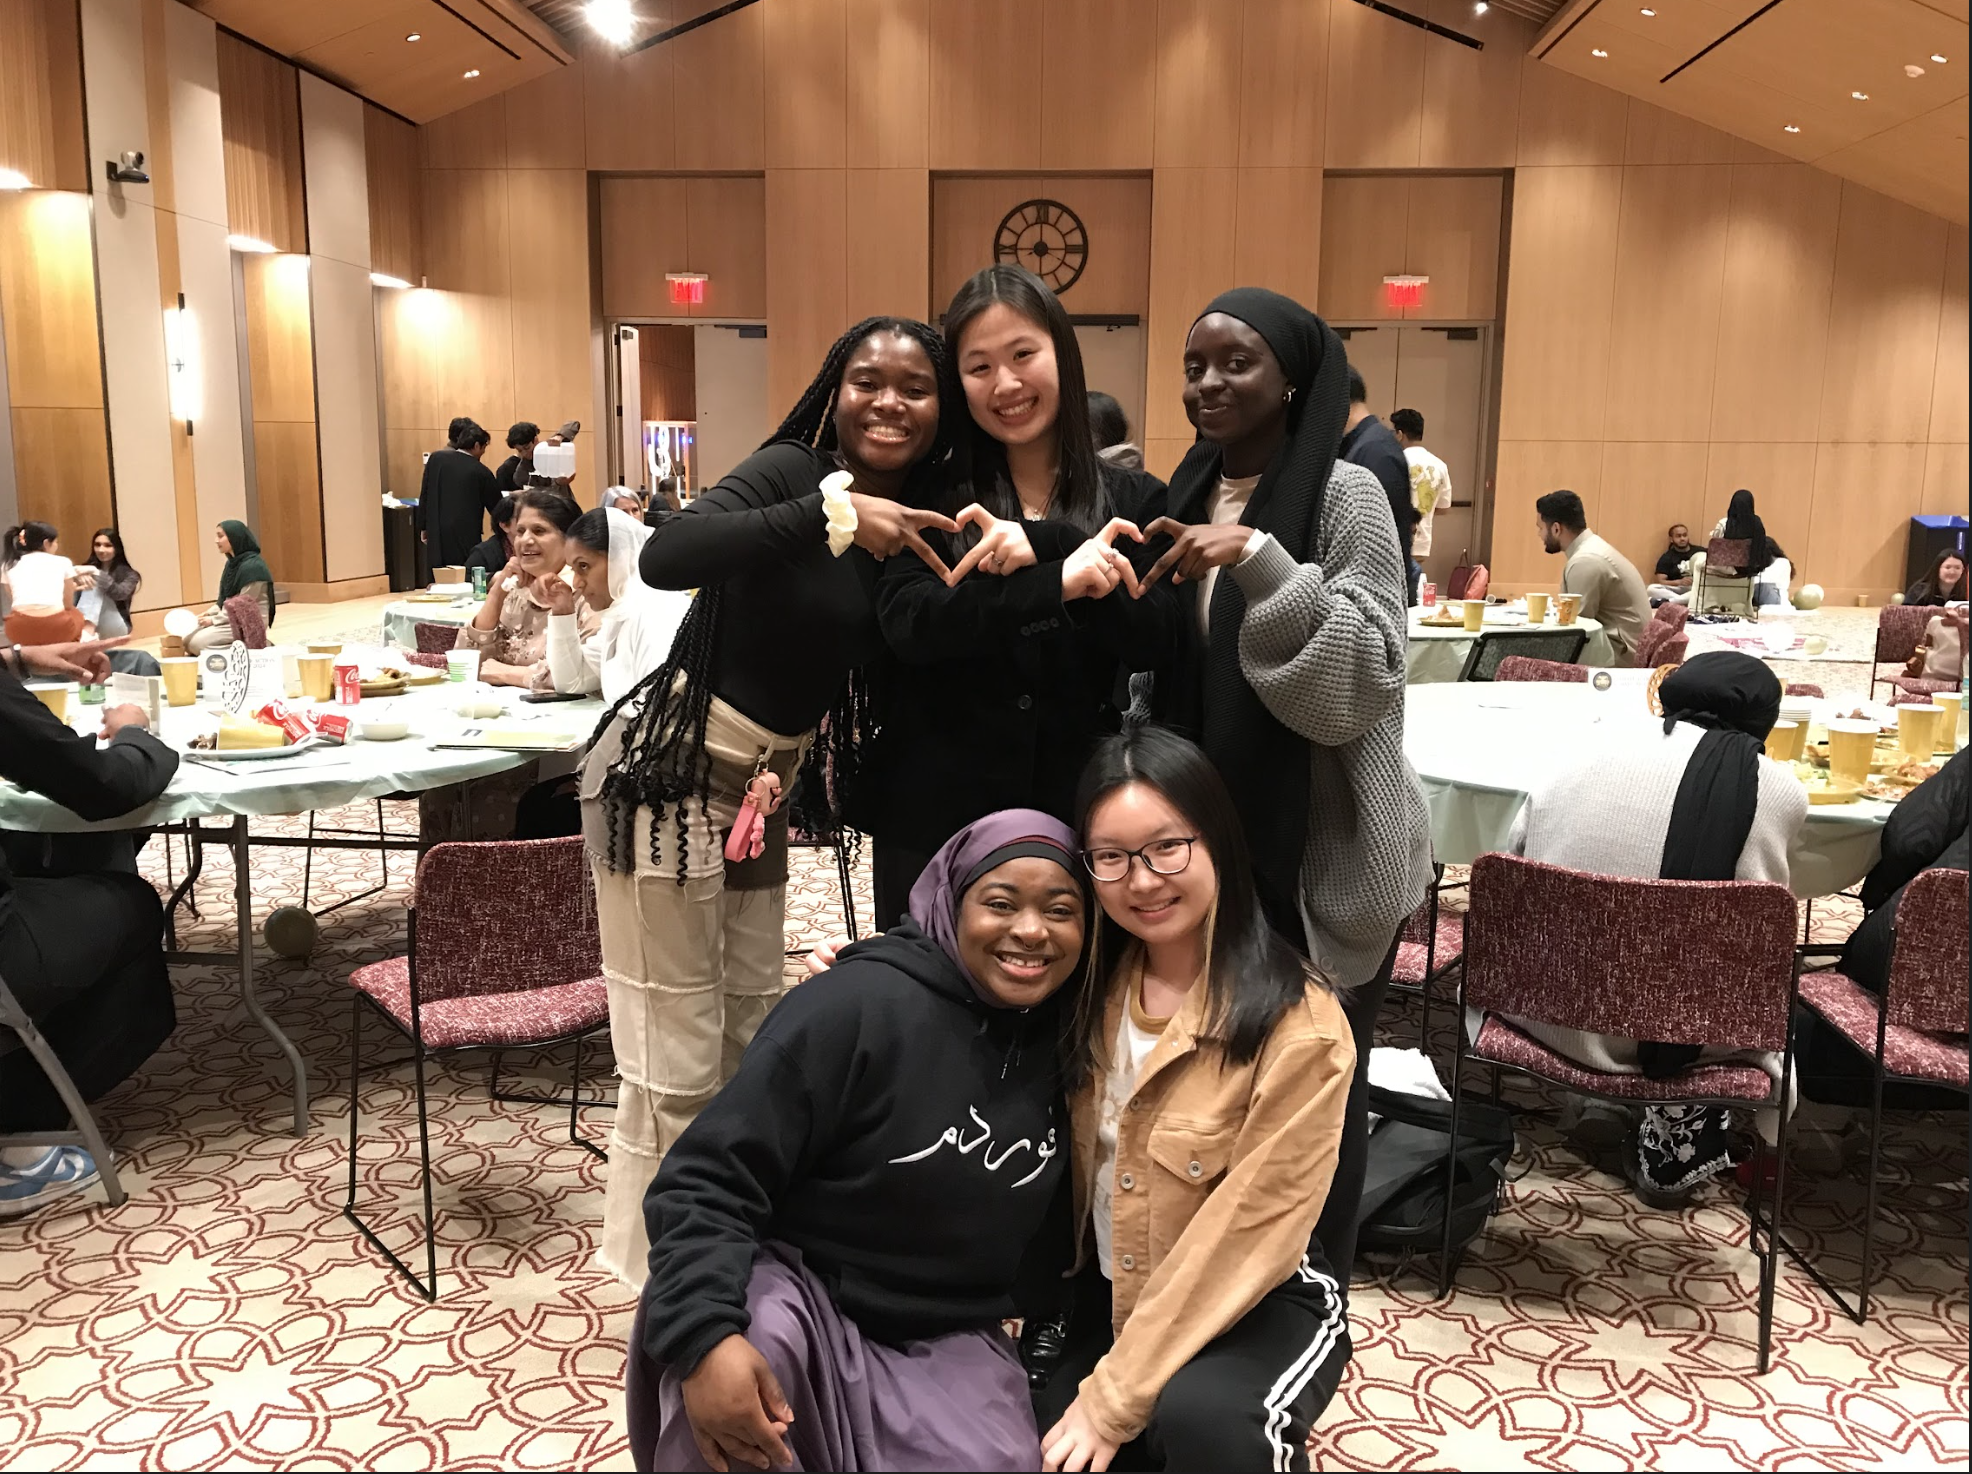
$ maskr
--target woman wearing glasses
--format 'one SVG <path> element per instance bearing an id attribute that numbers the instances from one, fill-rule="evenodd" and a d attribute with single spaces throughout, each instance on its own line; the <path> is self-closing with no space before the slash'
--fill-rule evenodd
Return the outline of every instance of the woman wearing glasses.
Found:
<path id="1" fill-rule="evenodd" d="M 1039 1424 L 1046 1470 L 1106 1469 L 1128 1443 L 1128 1467 L 1307 1469 L 1307 1431 L 1331 1398 L 1350 1353 L 1342 1294 L 1313 1234 L 1333 1177 L 1355 1056 L 1351 1029 L 1332 990 L 1263 916 L 1238 815 L 1217 769 L 1196 745 L 1154 726 L 1105 739 L 1083 777 L 1079 806 L 1085 861 L 1107 921 L 1096 941 L 1091 968 L 1109 984 L 1080 995 L 1067 1070 L 1073 1133 L 1072 1176 L 1078 1240 L 1066 1326 L 1057 1331 L 1051 1369 L 1027 1342 Z"/>

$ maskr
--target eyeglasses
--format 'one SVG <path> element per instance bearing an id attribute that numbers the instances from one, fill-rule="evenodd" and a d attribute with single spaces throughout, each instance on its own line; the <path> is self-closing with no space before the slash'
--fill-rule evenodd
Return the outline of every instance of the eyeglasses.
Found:
<path id="1" fill-rule="evenodd" d="M 1158 875 L 1176 875 L 1188 869 L 1196 836 L 1160 839 L 1135 850 L 1108 848 L 1082 851 L 1081 858 L 1092 876 L 1099 882 L 1116 882 L 1128 876 L 1132 859 L 1140 860 L 1148 871 Z"/>

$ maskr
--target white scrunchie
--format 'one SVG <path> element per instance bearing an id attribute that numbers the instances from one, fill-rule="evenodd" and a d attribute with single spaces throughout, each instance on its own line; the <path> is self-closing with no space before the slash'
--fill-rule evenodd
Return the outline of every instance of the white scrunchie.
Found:
<path id="1" fill-rule="evenodd" d="M 858 526 L 858 517 L 849 493 L 854 479 L 848 471 L 837 470 L 824 477 L 820 483 L 823 500 L 828 547 L 833 556 L 841 557 L 853 543 Z"/>

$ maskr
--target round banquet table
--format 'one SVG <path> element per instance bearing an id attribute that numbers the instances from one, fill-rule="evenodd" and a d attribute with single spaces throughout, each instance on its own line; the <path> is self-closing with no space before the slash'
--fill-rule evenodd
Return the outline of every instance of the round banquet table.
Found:
<path id="1" fill-rule="evenodd" d="M 1426 610 L 1416 606 L 1409 610 L 1407 668 L 1409 685 L 1457 682 L 1477 635 L 1460 628 L 1433 628 L 1419 623 Z M 1524 602 L 1488 608 L 1484 633 L 1518 635 L 1559 629 L 1551 614 L 1543 626 L 1529 626 L 1525 621 Z M 1599 621 L 1582 617 L 1574 625 L 1590 635 L 1578 662 L 1595 668 L 1614 665 L 1613 649 Z"/>
<path id="2" fill-rule="evenodd" d="M 252 915 L 252 845 L 268 843 L 387 849 L 417 848 L 417 840 L 380 834 L 375 840 L 315 837 L 307 841 L 250 836 L 249 815 L 294 815 L 368 799 L 437 788 L 517 768 L 538 758 L 544 778 L 571 771 L 604 706 L 596 699 L 535 705 L 520 703 L 518 689 L 444 682 L 391 698 L 367 698 L 353 708 L 304 701 L 288 703 L 304 710 L 321 706 L 363 720 L 405 720 L 412 733 L 399 741 L 353 741 L 278 759 L 226 761 L 185 749 L 190 738 L 217 727 L 217 717 L 200 704 L 164 710 L 158 736 L 185 755 L 166 790 L 152 803 L 112 820 L 91 823 L 51 800 L 0 780 L 0 828 L 28 832 L 71 832 L 146 828 L 192 820 L 195 856 L 208 841 L 232 851 L 237 951 L 229 954 L 167 953 L 176 962 L 214 962 L 237 967 L 241 999 L 249 1015 L 274 1042 L 291 1070 L 294 1135 L 305 1135 L 310 1114 L 307 1071 L 299 1051 L 264 1008 L 257 992 Z M 434 744 L 459 738 L 473 728 L 540 734 L 574 749 L 560 752 L 445 748 Z M 470 720 L 454 709 L 467 693 L 501 702 L 501 716 Z M 84 733 L 97 729 L 103 709 L 70 699 L 71 724 Z M 196 875 L 195 868 L 167 904 L 167 918 Z M 195 821 L 222 816 L 229 822 L 215 831 Z"/>
<path id="3" fill-rule="evenodd" d="M 469 584 L 460 598 L 448 603 L 398 600 L 386 605 L 382 613 L 382 626 L 386 644 L 409 650 L 417 650 L 415 627 L 421 623 L 439 624 L 457 627 L 469 624 L 479 611 L 483 602 L 472 597 Z"/>
<path id="4" fill-rule="evenodd" d="M 1507 849 L 1515 820 L 1530 789 L 1563 762 L 1589 756 L 1630 734 L 1662 729 L 1660 720 L 1644 706 L 1644 672 L 1614 672 L 1615 684 L 1606 692 L 1581 683 L 1461 683 L 1413 688 L 1406 693 L 1405 751 L 1421 782 L 1430 811 L 1435 859 L 1440 863 L 1468 864 L 1480 854 Z M 1893 805 L 1865 799 L 1851 804 L 1811 807 L 1790 853 L 1791 883 L 1796 896 L 1811 898 L 1844 890 L 1863 878 L 1878 858 L 1882 828 Z"/>

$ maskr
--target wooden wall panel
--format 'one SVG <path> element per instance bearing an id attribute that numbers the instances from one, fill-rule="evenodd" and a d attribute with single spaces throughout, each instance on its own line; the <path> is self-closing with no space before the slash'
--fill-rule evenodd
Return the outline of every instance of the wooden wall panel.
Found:
<path id="1" fill-rule="evenodd" d="M 1825 587 L 1830 598 L 1844 603 L 1859 592 L 1880 600 L 1901 589 L 1912 491 L 1924 485 L 1927 451 L 1924 445 L 1824 443 L 1818 448 L 1804 574 Z M 1896 488 L 1887 508 L 1885 488 Z"/>
<path id="2" fill-rule="evenodd" d="M 0 0 L 0 167 L 23 172 L 35 187 L 86 191 L 88 170 L 85 158 L 79 39 L 75 0 Z"/>
<path id="3" fill-rule="evenodd" d="M 1156 474 L 1166 474 L 1193 437 L 1181 403 L 1183 345 L 1190 325 L 1213 295 L 1237 284 L 1235 243 L 1224 222 L 1237 217 L 1238 181 L 1234 171 L 1222 169 L 1158 169 L 1154 175 L 1149 262 L 1150 310 L 1148 315 L 1145 434 L 1147 461 L 1155 449 Z"/>
<path id="4" fill-rule="evenodd" d="M 1088 266 L 1062 299 L 1071 314 L 1143 314 L 1150 310 L 1149 266 L 1153 184 L 1150 176 L 994 176 L 935 177 L 931 183 L 931 308 L 938 312 L 968 276 L 993 262 L 995 231 L 1012 206 L 1034 198 L 1057 199 L 1082 218 L 1089 240 Z M 1216 226 L 1229 236 L 1230 208 Z"/>
<path id="5" fill-rule="evenodd" d="M 1838 180 L 1800 164 L 1733 166 L 1710 436 L 1719 441 L 1814 441 L 1818 432 L 1820 393 L 1827 347 L 1827 304 L 1833 272 L 1841 186 Z"/>
<path id="6" fill-rule="evenodd" d="M 506 229 L 508 218 L 508 171 L 492 169 L 428 169 L 424 171 L 426 271 L 430 287 L 441 290 L 503 297 L 509 291 L 511 274 Z"/>
<path id="7" fill-rule="evenodd" d="M 874 314 L 897 315 L 929 320 L 938 307 L 930 301 L 929 270 L 931 223 L 930 177 L 922 169 L 853 169 L 846 172 L 846 219 L 852 223 L 845 259 L 845 324 Z"/>
<path id="8" fill-rule="evenodd" d="M 1326 317 L 1345 322 L 1397 320 L 1402 312 L 1386 304 L 1381 284 L 1384 275 L 1404 270 L 1411 187 L 1423 181 L 1388 175 L 1328 177 L 1324 187 L 1317 311 Z"/>
<path id="9" fill-rule="evenodd" d="M 36 407 L 15 405 L 10 412 L 18 516 L 53 522 L 70 541 L 80 541 L 97 527 L 115 524 L 104 413 L 100 407 Z"/>
<path id="10" fill-rule="evenodd" d="M 1155 0 L 1158 47 L 1153 134 L 1153 163 L 1158 167 L 1222 167 L 1226 164 L 1225 131 L 1227 112 L 1243 92 L 1242 19 L 1240 6 L 1228 0 Z M 1273 120 L 1271 112 L 1255 105 L 1252 122 L 1256 129 Z M 1244 131 L 1246 103 L 1239 101 Z"/>
<path id="11" fill-rule="evenodd" d="M 1820 439 L 1832 441 L 1923 442 L 1928 432 L 1941 315 L 1940 298 L 1944 277 L 1947 228 L 1945 222 L 1851 183 L 1843 184 L 1833 287 L 1829 307 L 1828 355 L 1821 400 Z"/>
<path id="12" fill-rule="evenodd" d="M 855 44 L 847 48 L 846 158 L 860 167 L 926 167 L 929 159 L 930 0 L 855 0 L 851 13 L 855 26 Z M 950 100 L 941 96 L 941 110 Z"/>
<path id="13" fill-rule="evenodd" d="M 1972 394 L 1972 385 L 1968 385 L 1968 357 L 1972 352 L 1968 344 L 1968 232 L 1964 226 L 1955 226 L 1949 231 L 1934 384 L 1928 434 L 1931 442 L 1964 443 L 1968 437 L 1968 396 Z"/>
<path id="14" fill-rule="evenodd" d="M 1516 163 L 1517 167 L 1619 165 L 1625 160 L 1629 98 L 1548 65 L 1529 61 L 1522 68 L 1519 102 Z"/>
<path id="15" fill-rule="evenodd" d="M 586 160 L 583 75 L 578 67 L 559 67 L 545 75 L 503 93 L 508 166 L 515 168 L 584 168 Z"/>
<path id="16" fill-rule="evenodd" d="M 1703 510 L 1717 503 L 1722 513 L 1724 500 L 1707 495 L 1709 446 L 1706 442 L 1670 441 L 1641 442 L 1612 440 L 1605 442 L 1598 502 L 1591 527 L 1634 562 L 1648 582 L 1655 558 L 1665 545 L 1664 531 L 1672 519 L 1663 514 L 1664 506 L 1695 507 L 1698 513 L 1682 518 L 1688 522 L 1702 520 L 1708 529 L 1711 519 Z M 1694 528 L 1692 536 L 1703 539 L 1704 532 Z"/>
<path id="17" fill-rule="evenodd" d="M 1159 36 L 1154 26 L 1144 24 L 1145 0 L 1042 0 L 1046 42 L 1040 49 L 1041 80 L 1038 95 L 1042 118 L 1040 166 L 1052 170 L 1116 170 L 1149 168 L 1152 160 Z"/>
<path id="18" fill-rule="evenodd" d="M 849 323 L 846 301 L 846 259 L 852 244 L 849 236 L 843 170 L 769 170 L 766 177 L 766 261 L 767 315 L 772 327 L 769 339 L 769 413 L 775 423 L 806 387 L 830 345 Z"/>
<path id="19" fill-rule="evenodd" d="M 765 247 L 765 185 L 761 176 L 612 177 L 601 182 L 601 301 L 605 317 L 763 318 L 766 314 Z M 696 306 L 671 304 L 665 273 L 697 270 L 709 274 L 705 302 Z"/>
<path id="20" fill-rule="evenodd" d="M 1495 471 L 1494 518 L 1490 567 L 1495 585 L 1503 592 L 1533 588 L 1558 589 L 1562 566 L 1561 556 L 1545 554 L 1537 528 L 1536 499 L 1550 491 L 1571 488 L 1582 497 L 1590 525 L 1595 526 L 1600 510 L 1604 447 L 1600 441 L 1512 441 L 1500 440 Z"/>
<path id="21" fill-rule="evenodd" d="M 1478 15 L 1468 0 L 1431 0 L 1424 10 L 1431 20 L 1482 40 L 1485 49 L 1477 51 L 1435 35 L 1424 38 L 1424 72 L 1419 133 L 1419 165 L 1428 168 L 1508 168 L 1516 162 L 1520 81 L 1524 58 L 1536 28 L 1498 7 Z"/>
<path id="22" fill-rule="evenodd" d="M 1425 47 L 1436 38 L 1413 26 L 1346 0 L 1330 8 L 1330 55 L 1336 59 L 1329 69 L 1324 146 L 1324 161 L 1329 169 L 1409 169 L 1419 167 L 1425 87 Z"/>
<path id="23" fill-rule="evenodd" d="M 1319 168 L 1241 167 L 1237 175 L 1238 198 L 1234 232 L 1235 249 L 1234 274 L 1237 284 L 1267 287 L 1308 305 L 1318 302 L 1324 215 L 1323 174 Z"/>
<path id="24" fill-rule="evenodd" d="M 1042 109 L 1038 104 L 1036 39 L 1044 35 L 1043 0 L 934 0 L 929 9 L 928 95 L 930 102 L 930 167 L 936 170 L 1033 169 L 1041 166 Z"/>
<path id="25" fill-rule="evenodd" d="M 581 65 L 584 82 L 584 117 L 587 165 L 591 170 L 654 171 L 678 168 L 673 109 L 674 48 L 667 44 L 621 57 L 603 45 L 586 49 Z"/>
<path id="26" fill-rule="evenodd" d="M 422 125 L 417 129 L 425 169 L 501 169 L 509 165 L 506 97 L 500 94 Z"/>
<path id="27" fill-rule="evenodd" d="M 89 197 L 65 192 L 0 192 L 0 322 L 5 324 L 9 400 L 16 407 L 102 409 L 103 397 Z"/>
<path id="28" fill-rule="evenodd" d="M 1507 294 L 1499 433 L 1501 440 L 1600 439 L 1602 431 L 1611 337 L 1611 314 L 1623 170 L 1599 168 L 1518 169 L 1513 196 L 1512 261 Z"/>
<path id="29" fill-rule="evenodd" d="M 695 329 L 685 325 L 645 325 L 638 330 L 642 416 L 646 420 L 693 421 L 697 419 Z"/>
<path id="30" fill-rule="evenodd" d="M 1503 182 L 1499 175 L 1483 176 L 1422 176 L 1410 181 L 1405 242 L 1401 271 L 1429 276 L 1421 306 L 1403 311 L 1405 318 L 1420 320 L 1490 320 L 1497 316 Z"/>
<path id="31" fill-rule="evenodd" d="M 688 269 L 710 274 L 705 303 L 688 314 L 697 317 L 767 317 L 767 237 L 765 180 L 759 176 L 686 179 L 682 184 L 686 211 Z"/>
<path id="32" fill-rule="evenodd" d="M 590 417 L 591 391 L 589 326 L 590 292 L 586 178 L 580 170 L 523 169 L 508 172 L 510 259 L 520 266 L 512 273 L 514 415 L 547 426 Z M 578 486 L 597 487 L 601 468 L 593 460 L 601 436 L 589 433 L 576 438 Z M 497 449 L 499 427 L 490 425 Z"/>
<path id="33" fill-rule="evenodd" d="M 223 31 L 217 37 L 222 126 L 224 137 L 230 230 L 266 242 L 279 251 L 304 253 L 309 249 L 303 187 L 300 116 L 296 68 Z"/>
<path id="34" fill-rule="evenodd" d="M 365 104 L 365 154 L 368 191 L 372 269 L 416 285 L 424 273 L 424 225 L 423 172 L 420 166 L 417 130 L 373 105 Z"/>
<path id="35" fill-rule="evenodd" d="M 1668 507 L 1671 515 L 1659 518 L 1667 527 L 1672 520 L 1686 521 L 1694 538 L 1702 542 L 1725 512 L 1732 492 L 1742 487 L 1753 491 L 1763 523 L 1794 564 L 1797 576 L 1813 581 L 1821 576 L 1803 565 L 1809 549 L 1817 448 L 1813 443 L 1758 442 L 1718 437 L 1710 446 L 1702 498 L 1698 502 L 1658 502 L 1660 510 Z"/>
<path id="36" fill-rule="evenodd" d="M 1331 0 L 1243 0 L 1239 90 L 1241 125 L 1239 161 L 1243 167 L 1317 168 L 1323 157 Z M 1159 125 L 1161 131 L 1165 82 L 1170 69 L 1159 68 Z M 1210 164 L 1207 157 L 1160 158 L 1158 162 Z M 1202 147 L 1210 142 L 1209 132 L 1194 141 Z"/>
<path id="37" fill-rule="evenodd" d="M 1678 114 L 1632 99 L 1629 103 L 1624 162 L 1634 165 L 1727 164 L 1735 161 L 1737 139 Z"/>
<path id="38" fill-rule="evenodd" d="M 765 163 L 771 167 L 844 168 L 849 161 L 847 153 L 848 74 L 847 0 L 780 0 L 766 7 L 766 71 L 775 81 L 765 94 Z"/>
<path id="39" fill-rule="evenodd" d="M 659 49 L 673 50 L 672 103 L 677 168 L 693 170 L 759 170 L 765 166 L 765 6 L 753 6 L 681 36 Z"/>
<path id="40" fill-rule="evenodd" d="M 1924 486 L 1920 511 L 1924 513 L 1966 515 L 1969 479 L 1972 475 L 1971 449 L 1966 443 L 1931 444 L 1927 447 Z"/>
<path id="41" fill-rule="evenodd" d="M 1604 433 L 1611 440 L 1694 441 L 1706 439 L 1710 431 L 1715 350 L 1718 335 L 1731 178 L 1729 169 L 1701 166 L 1635 167 L 1624 171 L 1622 209 L 1614 277 Z"/>
<path id="42" fill-rule="evenodd" d="M 243 261 L 248 355 L 258 504 L 257 533 L 277 581 L 325 582 L 321 489 L 318 459 L 309 264 L 305 256 L 250 256 Z"/>

